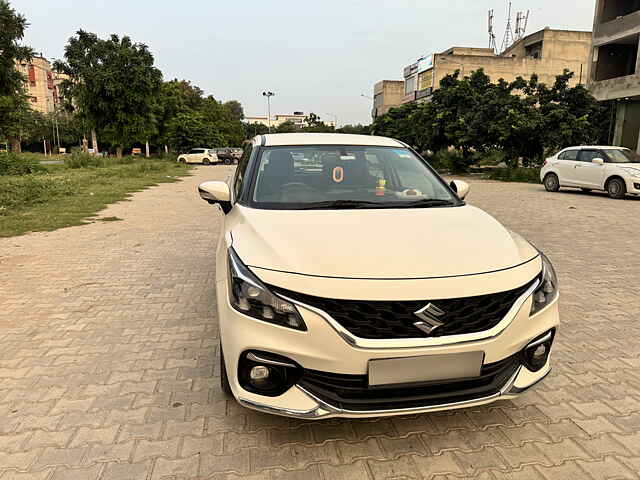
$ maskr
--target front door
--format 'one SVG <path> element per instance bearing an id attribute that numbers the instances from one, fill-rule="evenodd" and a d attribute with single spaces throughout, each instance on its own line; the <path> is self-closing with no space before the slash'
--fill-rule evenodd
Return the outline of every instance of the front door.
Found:
<path id="1" fill-rule="evenodd" d="M 605 168 L 604 165 L 600 165 L 592 162 L 593 158 L 605 158 L 604 152 L 597 150 L 590 150 L 586 149 L 580 151 L 576 164 L 575 175 L 576 183 L 583 188 L 595 188 L 599 189 L 603 188 L 604 172 Z"/>

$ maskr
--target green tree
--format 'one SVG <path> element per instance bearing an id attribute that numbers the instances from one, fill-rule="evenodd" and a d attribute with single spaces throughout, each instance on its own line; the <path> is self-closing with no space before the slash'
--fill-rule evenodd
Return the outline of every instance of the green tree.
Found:
<path id="1" fill-rule="evenodd" d="M 192 111 L 180 113 L 170 120 L 167 126 L 167 134 L 169 142 L 172 148 L 179 152 L 184 152 L 192 148 L 199 147 L 209 148 L 210 147 L 220 147 L 224 146 L 224 138 L 211 124 L 202 113 Z"/>
<path id="2" fill-rule="evenodd" d="M 240 121 L 244 120 L 244 111 L 241 103 L 236 100 L 231 100 L 224 103 L 224 105 L 230 113 L 231 117 L 234 121 Z"/>
<path id="3" fill-rule="evenodd" d="M 366 125 L 358 124 L 354 125 L 348 124 L 336 129 L 336 133 L 350 134 L 363 135 L 370 135 L 371 129 L 370 125 Z"/>
<path id="4" fill-rule="evenodd" d="M 277 126 L 275 130 L 275 133 L 294 133 L 299 131 L 298 127 L 296 126 L 294 122 L 290 121 L 286 121 Z"/>
<path id="5" fill-rule="evenodd" d="M 170 145 L 168 126 L 173 119 L 179 114 L 196 111 L 202 106 L 203 98 L 203 91 L 198 87 L 193 85 L 188 81 L 175 79 L 167 82 L 163 82 L 161 86 L 156 107 L 157 129 L 156 134 L 153 138 L 153 143 L 160 145 Z"/>
<path id="6" fill-rule="evenodd" d="M 245 140 L 249 140 L 256 136 L 261 135 L 267 134 L 269 130 L 267 125 L 259 123 L 243 123 L 244 134 Z"/>
<path id="7" fill-rule="evenodd" d="M 308 133 L 331 133 L 335 132 L 335 127 L 331 126 L 325 124 L 317 114 L 311 112 L 308 116 L 307 121 L 307 125 L 300 130 Z"/>
<path id="8" fill-rule="evenodd" d="M 32 49 L 19 43 L 23 38 L 28 24 L 25 17 L 12 9 L 7 1 L 0 0 L 0 138 L 5 137 L 10 141 L 12 150 L 19 153 L 21 149 L 20 140 L 20 124 L 29 110 L 26 93 L 24 87 L 25 78 L 16 68 L 16 63 L 29 61 L 33 54 Z"/>
<path id="9" fill-rule="evenodd" d="M 79 30 L 65 48 L 65 62 L 56 62 L 55 68 L 71 77 L 62 84 L 62 89 L 72 108 L 77 108 L 80 114 L 110 142 L 117 146 L 117 155 L 121 158 L 123 148 L 137 142 L 144 143 L 156 132 L 156 115 L 158 108 L 156 103 L 160 90 L 162 74 L 154 65 L 154 59 L 146 45 L 135 43 L 127 36 L 120 38 L 115 34 L 106 40 L 99 39 L 95 34 Z"/>

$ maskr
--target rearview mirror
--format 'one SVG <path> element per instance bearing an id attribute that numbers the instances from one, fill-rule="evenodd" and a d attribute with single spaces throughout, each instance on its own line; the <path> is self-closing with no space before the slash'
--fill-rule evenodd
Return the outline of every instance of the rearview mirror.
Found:
<path id="1" fill-rule="evenodd" d="M 201 183 L 197 188 L 201 198 L 211 204 L 219 204 L 222 210 L 226 215 L 231 209 L 231 196 L 229 187 L 226 182 L 218 181 L 210 181 Z"/>
<path id="2" fill-rule="evenodd" d="M 603 158 L 595 158 L 591 160 L 593 164 L 602 165 L 605 163 Z"/>
<path id="3" fill-rule="evenodd" d="M 459 180 L 454 180 L 450 182 L 450 186 L 454 192 L 456 192 L 459 198 L 463 200 L 468 194 L 470 189 L 470 185 L 466 182 Z"/>

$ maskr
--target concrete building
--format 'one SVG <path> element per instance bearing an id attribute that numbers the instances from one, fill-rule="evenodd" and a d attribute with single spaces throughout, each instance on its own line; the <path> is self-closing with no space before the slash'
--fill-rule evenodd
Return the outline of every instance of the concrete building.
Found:
<path id="1" fill-rule="evenodd" d="M 507 81 L 513 81 L 519 76 L 528 78 L 537 73 L 541 82 L 552 84 L 557 76 L 567 68 L 575 73 L 571 85 L 586 83 L 589 52 L 591 45 L 591 32 L 556 30 L 547 28 L 520 39 L 501 54 L 497 56 L 491 48 L 453 47 L 443 52 L 423 57 L 405 68 L 403 74 L 404 81 L 402 99 L 394 105 L 389 101 L 388 108 L 405 103 L 426 99 L 439 87 L 441 79 L 459 70 L 462 76 L 470 75 L 474 71 L 481 69 L 495 82 L 501 78 Z M 374 114 L 381 115 L 377 111 L 374 105 Z"/>
<path id="2" fill-rule="evenodd" d="M 22 62 L 17 65 L 17 69 L 23 74 L 26 79 L 26 87 L 32 108 L 44 114 L 51 113 L 60 106 L 60 83 L 67 77 L 52 70 L 50 62 L 45 58 L 41 56 L 35 56 L 28 62 Z"/>
<path id="3" fill-rule="evenodd" d="M 640 60 L 638 53 L 640 42 L 640 0 L 597 0 L 593 32 L 593 43 L 590 57 L 589 74 L 589 90 L 600 101 L 616 100 L 616 116 L 613 140 L 613 144 L 627 147 L 640 152 Z"/>
<path id="4" fill-rule="evenodd" d="M 404 94 L 404 80 L 382 80 L 374 85 L 374 97 L 372 116 L 374 119 L 379 116 L 386 114 L 390 108 L 396 107 L 401 104 Z"/>
<path id="5" fill-rule="evenodd" d="M 292 114 L 277 114 L 272 118 L 270 123 L 267 116 L 249 116 L 245 117 L 244 122 L 251 124 L 260 124 L 274 128 L 286 122 L 291 122 L 299 128 L 302 128 L 308 126 L 309 115 L 302 112 L 295 112 Z M 335 122 L 332 120 L 322 120 L 326 125 L 335 127 Z"/>

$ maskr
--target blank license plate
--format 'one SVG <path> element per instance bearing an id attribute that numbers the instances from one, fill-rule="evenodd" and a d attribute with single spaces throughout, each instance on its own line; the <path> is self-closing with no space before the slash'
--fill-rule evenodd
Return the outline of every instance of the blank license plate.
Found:
<path id="1" fill-rule="evenodd" d="M 410 383 L 420 383 L 461 378 L 476 377 L 480 375 L 485 352 L 477 351 L 452 354 L 448 354 L 401 358 L 370 360 L 368 366 L 368 378 L 370 386 L 377 386 Z"/>

